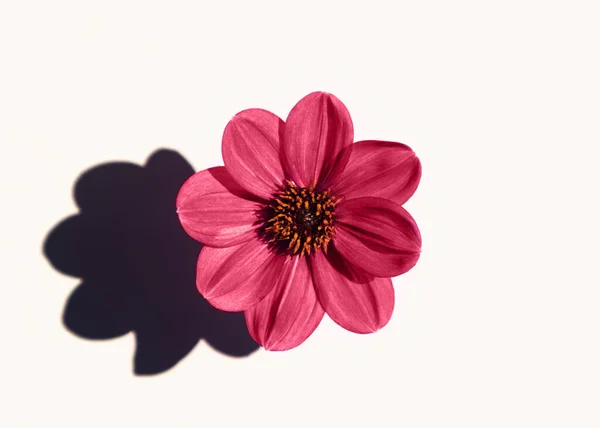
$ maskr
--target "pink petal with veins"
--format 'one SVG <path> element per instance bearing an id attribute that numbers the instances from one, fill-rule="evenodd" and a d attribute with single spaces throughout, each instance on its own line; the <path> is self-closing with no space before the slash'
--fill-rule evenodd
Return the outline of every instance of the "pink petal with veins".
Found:
<path id="1" fill-rule="evenodd" d="M 322 320 L 324 313 L 323 309 L 317 300 L 306 258 L 294 257 L 287 261 L 284 267 L 279 273 L 280 279 L 269 295 L 258 304 L 245 312 L 247 326 L 252 337 L 267 350 L 278 351 L 291 349 L 303 343 L 313 332 Z"/>
<path id="2" fill-rule="evenodd" d="M 362 275 L 346 262 L 335 248 L 330 248 L 327 255 L 321 252 L 313 254 L 310 259 L 313 279 L 319 300 L 326 312 L 337 324 L 350 331 L 363 334 L 375 332 L 387 324 L 391 317 L 394 307 L 394 290 L 390 278 L 378 278 Z"/>
<path id="3" fill-rule="evenodd" d="M 259 303 L 281 280 L 280 270 L 284 267 L 285 257 L 279 256 L 274 253 L 264 243 L 257 239 L 253 239 L 237 246 L 225 248 L 219 248 L 205 247 L 201 250 L 197 266 L 197 287 L 200 293 L 216 308 L 227 311 L 243 311 Z"/>
<path id="4" fill-rule="evenodd" d="M 399 275 L 408 271 L 415 265 L 420 255 L 421 241 L 420 233 L 415 222 L 409 214 L 399 205 L 386 199 L 371 197 L 364 197 L 343 201 L 336 209 L 336 226 L 334 242 L 341 255 L 356 267 L 373 276 L 380 277 L 391 277 Z"/>
<path id="5" fill-rule="evenodd" d="M 228 171 L 241 186 L 258 197 L 268 200 L 285 179 L 280 158 L 280 136 L 283 132 L 284 122 L 274 114 L 262 109 L 248 109 L 239 113 L 231 119 L 224 131 L 222 143 L 222 153 L 225 166 Z"/>
<path id="6" fill-rule="evenodd" d="M 399 143 L 379 141 L 362 141 L 353 144 L 346 149 L 349 153 L 349 159 L 344 170 L 335 180 L 332 186 L 333 193 L 348 199 L 366 196 L 378 197 L 391 200 L 401 205 L 410 198 L 417 188 L 421 175 L 421 164 L 413 151 L 406 145 Z"/>
<path id="7" fill-rule="evenodd" d="M 343 170 L 346 159 L 337 159 L 338 154 L 346 147 L 353 142 L 353 124 L 349 113 L 345 106 L 333 95 L 322 92 L 314 92 L 301 99 L 291 111 L 286 121 L 283 148 L 285 163 L 288 174 L 300 187 L 306 187 L 320 183 L 327 183 L 332 176 Z"/>
<path id="8" fill-rule="evenodd" d="M 253 197 L 238 185 L 224 167 L 214 167 L 197 173 L 192 176 L 184 183 L 177 196 L 176 205 L 180 221 L 185 231 L 192 237 L 208 246 L 217 247 L 226 247 L 236 245 L 254 238 L 256 234 L 254 223 L 257 221 L 256 212 L 262 206 L 256 202 L 245 198 Z"/>

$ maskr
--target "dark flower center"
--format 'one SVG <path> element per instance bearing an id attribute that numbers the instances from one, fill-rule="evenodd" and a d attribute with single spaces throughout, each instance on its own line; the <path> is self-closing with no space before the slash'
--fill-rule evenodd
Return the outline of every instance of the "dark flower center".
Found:
<path id="1" fill-rule="evenodd" d="M 267 240 L 291 255 L 298 254 L 302 255 L 326 249 L 332 238 L 334 230 L 334 215 L 335 207 L 340 200 L 331 194 L 329 190 L 318 192 L 313 187 L 301 188 L 289 180 L 284 187 L 270 202 L 266 212 L 264 233 Z"/>

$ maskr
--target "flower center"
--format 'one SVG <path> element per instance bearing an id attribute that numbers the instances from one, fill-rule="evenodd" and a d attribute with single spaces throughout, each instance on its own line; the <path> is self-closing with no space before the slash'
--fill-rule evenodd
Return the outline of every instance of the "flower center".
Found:
<path id="1" fill-rule="evenodd" d="M 334 232 L 334 216 L 335 206 L 341 201 L 327 190 L 320 192 L 315 191 L 314 187 L 301 188 L 289 180 L 284 188 L 271 200 L 267 210 L 264 232 L 267 240 L 285 250 L 289 255 L 300 254 L 300 256 L 325 249 L 325 252 Z"/>

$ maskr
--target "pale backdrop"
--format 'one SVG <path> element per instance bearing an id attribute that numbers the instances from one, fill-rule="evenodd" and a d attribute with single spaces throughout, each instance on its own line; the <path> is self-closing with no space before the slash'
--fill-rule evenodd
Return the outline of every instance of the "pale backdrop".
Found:
<path id="1" fill-rule="evenodd" d="M 418 2 L 346 1 L 23 1 L 0 3 L 0 251 L 0 362 L 1 426 L 6 427 L 432 427 L 600 427 L 600 310 L 598 175 L 600 98 L 599 9 L 595 1 L 422 1 Z M 77 212 L 71 190 L 79 174 L 100 163 L 122 160 L 140 164 L 159 147 L 175 149 L 198 170 L 221 164 L 220 139 L 228 119 L 243 108 L 263 107 L 284 117 L 301 97 L 314 90 L 330 91 L 346 104 L 354 120 L 356 139 L 389 139 L 409 144 L 423 161 L 422 185 L 406 206 L 416 219 L 423 234 L 423 257 L 412 271 L 395 279 L 396 309 L 390 323 L 377 334 L 361 336 L 344 331 L 327 318 L 303 346 L 285 353 L 255 352 L 244 358 L 225 356 L 202 342 L 172 369 L 155 376 L 135 376 L 132 370 L 133 334 L 106 341 L 80 339 L 63 328 L 61 318 L 65 302 L 80 280 L 56 272 L 41 253 L 46 234 L 62 219 Z"/>

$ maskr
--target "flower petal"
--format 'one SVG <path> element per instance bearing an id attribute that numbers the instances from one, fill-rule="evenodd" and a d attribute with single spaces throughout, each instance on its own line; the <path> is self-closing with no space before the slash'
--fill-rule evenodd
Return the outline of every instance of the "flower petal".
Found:
<path id="1" fill-rule="evenodd" d="M 256 213 L 260 208 L 260 204 L 247 198 L 253 197 L 239 186 L 224 167 L 215 167 L 197 173 L 190 177 L 182 186 L 177 197 L 176 206 L 180 221 L 186 232 L 192 237 L 208 246 L 215 247 L 226 247 L 236 245 L 249 240 L 256 236 Z"/>
<path id="2" fill-rule="evenodd" d="M 391 277 L 399 275 L 408 271 L 415 265 L 420 255 L 421 239 L 417 225 L 408 212 L 399 205 L 386 199 L 371 197 L 364 197 L 344 201 L 336 207 L 335 246 L 344 258 L 360 269 L 369 274 L 378 277 Z"/>
<path id="3" fill-rule="evenodd" d="M 347 264 L 335 248 L 330 248 L 326 256 L 321 252 L 313 254 L 310 259 L 312 275 L 319 301 L 327 313 L 337 324 L 350 331 L 363 334 L 375 332 L 387 324 L 391 317 L 394 307 L 394 290 L 390 278 L 361 277 L 351 265 Z"/>
<path id="4" fill-rule="evenodd" d="M 222 153 L 225 166 L 229 172 L 240 185 L 253 194 L 268 200 L 271 196 L 284 181 L 284 175 L 280 159 L 280 136 L 283 132 L 284 122 L 274 114 L 262 109 L 248 109 L 239 113 L 231 119 L 224 131 L 222 143 Z"/>
<path id="5" fill-rule="evenodd" d="M 245 310 L 261 301 L 274 287 L 281 277 L 280 272 L 284 266 L 285 258 L 272 252 L 266 244 L 257 239 L 253 239 L 249 241 L 234 247 L 222 248 L 205 247 L 201 250 L 197 266 L 197 287 L 200 293 L 215 307 L 222 310 L 235 312 Z"/>
<path id="6" fill-rule="evenodd" d="M 339 170 L 342 170 L 347 159 L 337 159 L 338 154 L 347 146 L 353 142 L 353 126 L 349 112 L 339 99 L 330 94 L 322 92 L 314 92 L 301 99 L 291 111 L 286 121 L 283 149 L 286 168 L 290 177 L 299 185 L 305 187 L 319 183 L 324 183 Z"/>
<path id="7" fill-rule="evenodd" d="M 421 176 L 421 164 L 413 151 L 406 145 L 399 143 L 379 141 L 362 141 L 353 144 L 344 150 L 349 152 L 349 159 L 343 172 L 336 178 L 332 188 L 334 194 L 350 199 L 366 196 L 378 197 L 391 200 L 401 205 L 405 203 L 417 189 Z"/>
<path id="8" fill-rule="evenodd" d="M 314 331 L 322 320 L 324 313 L 323 309 L 317 300 L 306 258 L 295 257 L 287 260 L 280 274 L 281 279 L 268 296 L 258 304 L 245 312 L 247 326 L 252 337 L 267 350 L 278 351 L 291 349 L 303 343 Z"/>

